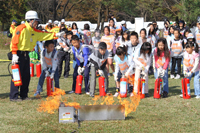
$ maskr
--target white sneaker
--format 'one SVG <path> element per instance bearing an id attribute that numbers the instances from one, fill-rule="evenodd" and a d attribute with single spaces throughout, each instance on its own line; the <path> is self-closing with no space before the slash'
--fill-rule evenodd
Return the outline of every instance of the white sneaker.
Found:
<path id="1" fill-rule="evenodd" d="M 90 92 L 86 92 L 86 95 L 90 95 Z"/>
<path id="2" fill-rule="evenodd" d="M 130 93 L 130 97 L 133 97 L 135 95 L 132 93 Z"/>
<path id="3" fill-rule="evenodd" d="M 178 95 L 182 98 L 183 96 L 183 94 Z"/>
<path id="4" fill-rule="evenodd" d="M 173 79 L 174 79 L 174 75 L 170 75 L 170 78 Z"/>
<path id="5" fill-rule="evenodd" d="M 177 74 L 175 78 L 173 79 L 180 79 L 180 75 Z"/>
<path id="6" fill-rule="evenodd" d="M 117 92 L 112 96 L 117 97 L 118 97 L 119 93 Z"/>
<path id="7" fill-rule="evenodd" d="M 199 99 L 200 97 L 200 96 L 197 96 L 194 98 Z"/>
<path id="8" fill-rule="evenodd" d="M 71 91 L 67 94 L 71 94 L 75 92 L 74 91 Z"/>

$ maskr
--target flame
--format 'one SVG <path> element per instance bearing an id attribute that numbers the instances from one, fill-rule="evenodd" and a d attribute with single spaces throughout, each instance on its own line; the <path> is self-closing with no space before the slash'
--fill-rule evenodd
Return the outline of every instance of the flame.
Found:
<path id="1" fill-rule="evenodd" d="M 46 98 L 46 101 L 42 101 L 40 105 L 39 103 L 39 108 L 37 110 L 40 112 L 46 112 L 50 114 L 54 114 L 55 113 L 55 109 L 56 110 L 59 108 L 61 100 L 65 105 L 66 106 L 72 106 L 76 108 L 77 110 L 80 106 L 80 104 L 76 102 L 67 102 L 67 100 L 66 98 L 63 102 L 62 97 L 64 94 L 65 96 L 65 91 L 58 88 L 55 88 L 55 92 L 52 92 L 52 95 Z"/>

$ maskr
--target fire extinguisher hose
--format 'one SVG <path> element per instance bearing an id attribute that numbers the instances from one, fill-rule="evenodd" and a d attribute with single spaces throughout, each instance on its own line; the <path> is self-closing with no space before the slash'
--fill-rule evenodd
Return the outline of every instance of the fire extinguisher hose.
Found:
<path id="1" fill-rule="evenodd" d="M 10 69 L 10 65 L 12 64 L 11 61 L 8 65 L 8 71 L 12 79 L 12 75 Z"/>

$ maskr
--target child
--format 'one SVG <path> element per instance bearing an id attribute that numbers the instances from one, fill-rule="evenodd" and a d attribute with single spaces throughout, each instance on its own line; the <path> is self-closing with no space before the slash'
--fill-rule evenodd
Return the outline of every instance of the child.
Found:
<path id="1" fill-rule="evenodd" d="M 180 20 L 179 23 L 179 30 L 182 36 L 183 34 L 184 36 L 184 33 L 186 29 L 184 26 L 185 26 L 185 21 L 184 20 Z"/>
<path id="2" fill-rule="evenodd" d="M 144 28 L 140 30 L 140 32 L 139 43 L 142 44 L 145 42 L 147 42 L 151 43 L 151 38 L 147 38 L 146 35 L 146 28 L 145 30 Z"/>
<path id="3" fill-rule="evenodd" d="M 182 56 L 183 49 L 184 47 L 184 43 L 182 39 L 182 35 L 180 33 L 179 29 L 175 29 L 174 32 L 174 38 L 175 36 L 174 40 L 172 40 L 171 44 L 172 60 L 172 65 L 171 74 L 170 78 L 172 79 L 175 78 L 173 79 L 178 79 L 180 78 L 181 70 L 181 62 L 183 57 Z M 178 70 L 176 77 L 174 76 L 175 74 L 175 68 L 177 64 Z"/>
<path id="4" fill-rule="evenodd" d="M 127 48 L 128 44 L 128 43 L 132 43 L 130 41 L 130 32 L 127 30 L 122 33 L 122 38 L 120 43 L 122 46 L 126 46 Z"/>
<path id="5" fill-rule="evenodd" d="M 98 45 L 98 49 L 97 49 L 90 55 L 91 71 L 90 89 L 90 96 L 93 97 L 94 97 L 95 90 L 96 84 L 96 71 L 98 71 L 99 75 L 105 77 L 105 89 L 107 92 L 108 88 L 108 76 L 106 67 L 108 55 L 107 46 L 105 42 L 100 42 L 99 47 Z"/>
<path id="6" fill-rule="evenodd" d="M 45 78 L 46 77 L 50 76 L 50 78 L 55 80 L 55 87 L 58 88 L 59 88 L 59 76 L 57 66 L 58 59 L 57 58 L 57 52 L 54 47 L 54 43 L 51 39 L 50 41 L 45 41 L 45 47 L 41 53 L 41 58 L 42 72 L 40 76 L 38 84 L 36 93 L 33 95 L 36 96 L 41 94 L 39 93 L 43 91 L 43 85 Z"/>
<path id="7" fill-rule="evenodd" d="M 169 33 L 168 31 L 169 35 L 168 33 L 167 39 L 168 49 L 172 48 L 171 47 L 170 45 L 171 45 L 172 40 L 174 40 L 174 28 L 175 30 L 174 26 L 170 26 L 169 29 Z"/>
<path id="8" fill-rule="evenodd" d="M 75 22 L 73 23 L 72 24 L 72 30 L 71 30 L 73 33 L 73 35 L 76 35 L 80 38 L 78 39 L 82 39 L 81 35 L 82 33 L 81 28 L 80 30 Z"/>
<path id="9" fill-rule="evenodd" d="M 69 43 L 71 39 L 71 37 L 73 33 L 70 31 L 68 31 L 65 27 L 62 31 L 66 32 L 65 33 L 62 37 L 58 38 L 57 42 L 57 46 L 56 47 L 58 51 L 58 66 L 59 78 L 60 78 L 62 73 L 63 61 L 65 61 L 64 74 L 64 78 L 67 78 L 69 76 L 70 66 L 70 54 L 71 44 Z"/>
<path id="10" fill-rule="evenodd" d="M 189 33 L 191 33 L 190 29 L 186 29 L 183 36 L 184 44 L 184 46 L 187 42 L 187 38 Z"/>
<path id="11" fill-rule="evenodd" d="M 185 47 L 186 49 L 186 51 L 184 53 L 184 62 L 183 60 L 184 68 L 184 76 L 188 78 L 189 78 L 190 82 L 193 75 L 194 75 L 194 89 L 196 97 L 198 100 L 200 97 L 200 88 L 199 75 L 200 65 L 199 60 L 199 56 L 198 51 L 199 53 L 198 45 L 193 42 L 187 42 Z M 180 96 L 183 97 L 182 93 Z"/>
<path id="12" fill-rule="evenodd" d="M 90 28 L 89 24 L 85 24 L 84 26 L 83 37 L 83 43 L 88 45 L 91 44 L 91 35 Z"/>
<path id="13" fill-rule="evenodd" d="M 83 45 L 80 41 L 77 35 L 73 35 L 71 39 L 71 42 L 73 46 L 72 48 L 73 54 L 77 63 L 74 69 L 73 78 L 72 91 L 68 93 L 74 93 L 75 91 L 76 84 L 76 80 L 77 76 L 82 74 L 84 73 L 85 90 L 85 92 L 88 96 L 90 94 L 89 91 L 89 76 L 90 70 L 88 58 L 89 56 L 92 52 L 92 46 L 90 45 Z"/>
<path id="14" fill-rule="evenodd" d="M 130 36 L 130 42 L 132 43 L 128 43 L 128 47 L 127 45 L 128 49 L 129 50 L 127 50 L 129 55 L 132 55 L 133 53 L 133 56 L 136 50 L 137 52 L 137 48 L 138 50 L 141 46 L 142 45 L 138 43 L 138 33 L 134 31 L 133 31 Z"/>
<path id="15" fill-rule="evenodd" d="M 127 54 L 125 46 L 121 47 L 122 46 L 119 46 L 116 51 L 116 55 L 114 59 L 115 59 L 116 65 L 115 70 L 114 79 L 116 82 L 116 92 L 114 96 L 115 97 L 117 97 L 119 95 L 120 89 L 119 90 L 120 86 L 120 79 L 123 77 L 121 76 L 126 76 L 128 79 L 128 75 L 130 75 L 132 69 L 133 71 L 134 64 L 133 60 L 129 58 L 132 56 L 127 56 Z M 130 96 L 133 96 L 132 89 L 129 89 Z M 130 87 L 133 88 L 133 87 L 134 86 Z"/>
<path id="16" fill-rule="evenodd" d="M 194 35 L 199 48 L 200 48 L 200 20 L 199 18 L 197 25 L 197 30 L 195 31 L 195 35 Z"/>
<path id="17" fill-rule="evenodd" d="M 115 35 L 115 28 L 116 30 L 115 24 L 113 19 L 111 18 L 109 21 L 110 35 Z"/>
<path id="18" fill-rule="evenodd" d="M 136 51 L 134 58 L 135 66 L 135 74 L 134 91 L 136 93 L 138 93 L 138 81 L 141 75 L 141 73 L 144 77 L 146 83 L 145 86 L 145 97 L 149 97 L 148 90 L 149 90 L 148 85 L 148 72 L 151 62 L 151 54 L 152 48 L 150 43 L 148 42 L 146 42 L 142 44 L 140 48 Z"/>
<path id="19" fill-rule="evenodd" d="M 109 76 L 110 76 L 109 71 L 109 64 L 114 74 L 113 56 L 113 50 L 114 36 L 112 35 L 110 35 L 110 28 L 107 26 L 105 26 L 104 29 L 104 34 L 106 35 L 102 36 L 101 41 L 101 42 L 105 42 L 107 45 L 107 49 L 109 53 L 107 61 L 107 66 L 106 64 L 108 75 Z"/>
<path id="20" fill-rule="evenodd" d="M 100 30 L 98 29 L 96 29 L 95 31 L 95 35 L 96 36 L 92 37 L 92 44 L 96 50 L 97 49 L 98 49 L 99 44 L 101 40 L 100 34 Z"/>
<path id="21" fill-rule="evenodd" d="M 167 38 L 169 29 L 168 25 L 169 27 L 169 21 L 168 20 L 164 22 L 163 37 L 166 38 Z"/>
<path id="22" fill-rule="evenodd" d="M 123 32 L 121 27 L 117 27 L 115 31 L 115 40 L 113 46 L 113 53 L 115 54 L 116 53 L 116 49 L 122 44 L 120 44 L 122 37 L 122 32 Z"/>
<path id="23" fill-rule="evenodd" d="M 156 41 L 156 37 L 153 24 L 150 24 L 147 31 L 148 31 L 147 38 L 149 38 L 151 40 L 150 44 L 152 45 L 152 49 L 156 48 L 155 47 Z"/>
<path id="24" fill-rule="evenodd" d="M 154 75 L 156 79 L 160 77 L 161 78 L 163 78 L 163 98 L 166 98 L 167 97 L 169 92 L 168 85 L 168 67 L 170 59 L 170 52 L 168 48 L 166 39 L 165 38 L 161 38 L 159 39 L 158 39 L 156 47 L 153 53 L 154 57 L 153 63 L 154 67 Z"/>

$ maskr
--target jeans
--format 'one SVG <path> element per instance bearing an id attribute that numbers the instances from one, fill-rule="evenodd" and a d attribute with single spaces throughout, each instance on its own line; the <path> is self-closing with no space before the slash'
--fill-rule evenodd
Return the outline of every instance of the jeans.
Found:
<path id="1" fill-rule="evenodd" d="M 168 67 L 165 71 L 165 73 L 163 79 L 163 91 L 167 91 L 165 92 L 169 93 L 168 82 Z M 156 67 L 155 70 L 154 76 L 157 80 L 158 76 L 158 72 Z"/>
<path id="2" fill-rule="evenodd" d="M 178 69 L 177 75 L 178 73 L 180 76 L 181 73 L 181 64 L 182 58 L 176 58 L 172 57 L 172 65 L 171 74 L 174 75 L 175 73 L 175 68 L 177 63 Z"/>
<path id="3" fill-rule="evenodd" d="M 38 60 L 40 60 L 40 53 L 38 47 L 39 46 L 41 52 L 43 49 L 43 43 L 42 43 L 39 41 L 37 41 L 35 48 L 35 52 L 36 52 L 38 56 Z"/>
<path id="4" fill-rule="evenodd" d="M 196 96 L 200 96 L 200 88 L 199 75 L 199 71 L 198 71 L 194 73 L 189 77 L 187 78 L 191 81 L 192 76 L 194 75 L 194 93 Z M 181 91 L 182 93 L 182 88 Z M 190 84 L 191 84 L 191 83 L 190 82 Z M 191 88 L 190 87 L 190 89 L 191 89 Z"/>
<path id="5" fill-rule="evenodd" d="M 42 92 L 43 91 L 43 87 L 42 89 L 44 82 L 45 78 L 45 74 L 46 74 L 44 70 L 43 70 L 40 76 L 37 88 L 37 91 Z M 56 88 L 60 88 L 59 85 L 59 79 L 58 68 L 57 68 L 54 75 L 55 86 Z M 50 72 L 52 71 L 51 69 Z"/>

